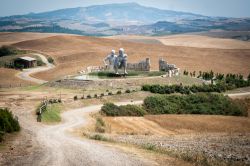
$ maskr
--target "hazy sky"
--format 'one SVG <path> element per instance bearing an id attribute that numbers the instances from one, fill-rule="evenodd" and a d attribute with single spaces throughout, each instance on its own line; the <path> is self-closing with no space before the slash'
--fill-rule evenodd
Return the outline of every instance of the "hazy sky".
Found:
<path id="1" fill-rule="evenodd" d="M 0 16 L 4 16 L 20 14 L 24 14 L 32 12 L 41 12 L 53 10 L 58 9 L 76 7 L 82 7 L 92 5 L 112 3 L 136 2 L 142 5 L 165 9 L 190 12 L 200 14 L 211 16 L 216 16 L 239 17 L 250 17 L 250 0 L 0 0 Z"/>

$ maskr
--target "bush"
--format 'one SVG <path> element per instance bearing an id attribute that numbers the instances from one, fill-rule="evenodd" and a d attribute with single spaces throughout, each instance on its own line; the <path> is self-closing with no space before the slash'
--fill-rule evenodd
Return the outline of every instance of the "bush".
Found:
<path id="1" fill-rule="evenodd" d="M 98 98 L 98 95 L 96 94 L 95 93 L 94 98 Z"/>
<path id="2" fill-rule="evenodd" d="M 128 105 L 122 106 L 118 106 L 112 103 L 107 103 L 103 105 L 101 109 L 101 113 L 105 114 L 107 116 L 144 116 L 146 113 L 147 112 L 140 107 L 135 105 Z"/>
<path id="3" fill-rule="evenodd" d="M 150 91 L 151 93 L 168 94 L 177 93 L 186 94 L 202 92 L 217 92 L 219 93 L 227 91 L 225 90 L 233 89 L 233 87 L 231 87 L 228 85 L 221 82 L 214 85 L 211 84 L 209 85 L 204 84 L 200 85 L 194 85 L 190 86 L 176 85 L 143 85 L 142 88 L 143 91 Z"/>
<path id="4" fill-rule="evenodd" d="M 14 118 L 12 112 L 11 112 L 6 108 L 4 109 L 0 108 L 0 142 L 3 138 L 4 133 L 11 133 L 17 131 L 21 130 L 20 129 L 20 126 L 18 121 L 17 118 Z"/>
<path id="5" fill-rule="evenodd" d="M 118 92 L 117 90 L 117 94 L 121 94 L 123 93 L 119 90 Z"/>
<path id="6" fill-rule="evenodd" d="M 111 92 L 109 92 L 108 95 L 110 95 L 110 96 L 114 94 Z"/>
<path id="7" fill-rule="evenodd" d="M 90 99 L 92 98 L 91 95 L 87 95 L 87 98 Z"/>
<path id="8" fill-rule="evenodd" d="M 167 95 L 147 97 L 144 101 L 143 107 L 148 113 L 153 114 L 198 114 L 221 115 L 243 116 L 247 116 L 247 108 L 242 105 L 236 102 L 229 98 L 229 97 L 218 94 L 204 93 L 196 93 L 198 94 L 186 95 L 185 96 L 171 95 L 172 96 Z"/>
<path id="9" fill-rule="evenodd" d="M 108 141 L 108 139 L 103 136 L 99 134 L 94 134 L 96 135 L 90 136 L 90 140 L 91 139 L 102 141 Z"/>
<path id="10" fill-rule="evenodd" d="M 37 66 L 42 66 L 46 63 L 42 63 L 44 62 L 40 59 L 37 59 Z"/>
<path id="11" fill-rule="evenodd" d="M 48 62 L 53 64 L 54 63 L 54 59 L 51 57 L 49 57 L 47 58 Z"/>
<path id="12" fill-rule="evenodd" d="M 3 140 L 4 132 L 2 131 L 0 131 L 0 142 L 4 141 Z"/>
<path id="13" fill-rule="evenodd" d="M 100 96 L 103 97 L 104 95 L 104 93 L 101 93 Z"/>
<path id="14" fill-rule="evenodd" d="M 78 101 L 78 96 L 77 95 L 75 96 L 74 97 L 75 102 L 77 99 Z"/>
<path id="15" fill-rule="evenodd" d="M 12 46 L 1 46 L 0 49 L 0 57 L 11 55 L 22 54 L 24 54 L 28 52 L 24 50 L 19 50 Z"/>
<path id="16" fill-rule="evenodd" d="M 128 89 L 124 92 L 126 93 L 130 93 L 132 92 Z"/>
<path id="17" fill-rule="evenodd" d="M 99 118 L 96 118 L 95 131 L 100 133 L 104 133 L 105 131 L 105 123 L 101 117 L 97 117 Z"/>
<path id="18" fill-rule="evenodd" d="M 7 56 L 7 55 L 16 54 L 15 49 L 13 47 L 9 46 L 3 46 L 1 47 L 0 48 L 0 57 Z"/>

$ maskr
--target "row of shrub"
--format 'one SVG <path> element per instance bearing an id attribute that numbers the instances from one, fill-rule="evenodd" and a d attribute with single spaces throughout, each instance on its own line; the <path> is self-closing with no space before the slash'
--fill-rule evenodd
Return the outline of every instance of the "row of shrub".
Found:
<path id="1" fill-rule="evenodd" d="M 134 105 L 128 105 L 118 106 L 112 103 L 106 103 L 102 106 L 101 111 L 101 113 L 107 116 L 144 116 L 147 112 L 141 107 Z"/>
<path id="2" fill-rule="evenodd" d="M 246 106 L 233 100 L 226 96 L 220 94 L 204 93 L 195 93 L 197 94 L 185 95 L 163 95 L 147 97 L 144 101 L 142 107 L 134 105 L 118 106 L 112 103 L 106 103 L 101 109 L 101 113 L 107 116 L 143 116 L 146 114 L 198 114 L 221 115 L 244 116 L 248 115 Z"/>
<path id="3" fill-rule="evenodd" d="M 197 78 L 201 78 L 205 80 L 211 80 L 213 83 L 213 81 L 222 82 L 226 84 L 233 85 L 237 88 L 243 87 L 250 86 L 250 73 L 245 81 L 243 75 L 239 74 L 231 74 L 231 73 L 224 75 L 226 74 L 217 73 L 215 74 L 212 70 L 208 72 L 205 72 L 199 71 L 199 76 L 198 74 Z M 192 77 L 196 77 L 196 73 L 195 71 L 191 72 L 184 70 L 183 75 L 190 75 Z"/>
<path id="4" fill-rule="evenodd" d="M 123 92 L 120 90 L 119 90 L 115 93 L 109 91 L 108 90 L 106 94 L 104 93 L 102 93 L 98 95 L 99 94 L 94 94 L 94 96 L 91 96 L 90 94 L 86 96 L 83 95 L 81 98 L 82 99 L 87 99 L 96 98 L 100 98 L 106 96 L 111 96 L 117 94 L 118 95 L 122 94 Z M 132 90 L 132 91 L 128 89 L 123 93 L 125 93 L 137 92 L 135 91 L 137 90 Z M 76 94 L 74 97 L 74 100 L 78 100 L 78 96 Z"/>
<path id="5" fill-rule="evenodd" d="M 149 71 L 151 72 L 145 71 L 128 71 L 128 74 L 125 76 L 149 76 L 147 77 L 156 76 L 160 76 L 165 74 L 165 72 L 163 71 Z M 95 72 L 89 73 L 89 75 L 101 77 L 120 77 L 124 75 L 120 74 L 116 74 L 112 72 L 106 71 L 101 71 L 99 72 Z"/>
<path id="6" fill-rule="evenodd" d="M 227 90 L 233 89 L 236 87 L 221 83 L 219 83 L 214 85 L 212 84 L 208 84 L 210 85 L 204 84 L 200 85 L 184 86 L 182 84 L 178 85 L 157 85 L 159 84 L 153 85 L 143 85 L 142 88 L 143 91 L 150 91 L 151 93 L 168 94 L 176 93 L 187 94 L 202 92 L 217 92 L 219 93 L 224 92 Z"/>
<path id="7" fill-rule="evenodd" d="M 3 139 L 3 135 L 6 133 L 13 133 L 11 132 L 19 131 L 20 129 L 20 127 L 17 117 L 13 117 L 12 111 L 11 113 L 7 108 L 0 108 L 0 143 Z"/>
<path id="8" fill-rule="evenodd" d="M 199 114 L 220 115 L 244 116 L 247 116 L 247 109 L 245 106 L 234 101 L 228 97 L 221 94 L 203 93 L 196 93 L 198 94 L 184 95 L 162 95 L 158 96 L 148 97 L 144 100 L 143 108 L 150 114 Z"/>

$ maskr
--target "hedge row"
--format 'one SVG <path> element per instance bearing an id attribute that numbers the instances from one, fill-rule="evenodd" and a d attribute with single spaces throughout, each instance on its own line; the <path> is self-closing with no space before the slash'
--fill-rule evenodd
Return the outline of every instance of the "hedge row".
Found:
<path id="1" fill-rule="evenodd" d="M 0 108 L 0 141 L 4 140 L 3 139 L 4 132 L 5 133 L 11 133 L 17 131 L 21 130 L 20 129 L 20 126 L 18 121 L 17 118 L 14 118 L 12 112 L 11 112 L 6 108 Z"/>
<path id="2" fill-rule="evenodd" d="M 176 93 L 187 94 L 201 92 L 217 92 L 219 93 L 224 92 L 227 90 L 232 89 L 234 88 L 230 86 L 225 84 L 218 84 L 214 85 L 210 84 L 211 85 L 202 84 L 204 85 L 194 85 L 190 86 L 176 85 L 143 85 L 142 88 L 143 91 L 150 91 L 151 93 L 168 94 Z"/>
<path id="3" fill-rule="evenodd" d="M 247 109 L 245 106 L 235 102 L 227 96 L 221 95 L 222 94 L 202 93 L 196 93 L 198 94 L 184 95 L 162 95 L 158 96 L 148 97 L 144 100 L 143 108 L 150 114 L 199 114 L 220 115 L 244 116 L 247 116 Z"/>
<path id="4" fill-rule="evenodd" d="M 242 116 L 246 116 L 248 115 L 246 107 L 240 103 L 234 101 L 228 97 L 220 94 L 204 93 L 195 93 L 197 94 L 185 95 L 163 95 L 147 97 L 144 101 L 143 107 L 133 105 L 119 106 L 112 103 L 106 103 L 101 109 L 101 113 L 107 116 L 143 116 L 146 114 L 196 114 L 223 115 Z"/>
<path id="5" fill-rule="evenodd" d="M 118 106 L 112 103 L 107 103 L 103 105 L 101 109 L 101 113 L 104 114 L 108 116 L 144 116 L 146 113 L 146 111 L 142 108 L 138 106 L 134 105 L 130 105 Z"/>

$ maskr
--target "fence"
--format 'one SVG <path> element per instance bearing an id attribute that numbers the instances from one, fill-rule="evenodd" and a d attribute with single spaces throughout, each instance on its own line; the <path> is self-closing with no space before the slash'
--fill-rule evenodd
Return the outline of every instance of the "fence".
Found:
<path id="1" fill-rule="evenodd" d="M 37 116 L 38 114 L 37 118 L 37 122 L 41 122 L 42 116 L 42 112 L 43 114 L 44 110 L 45 112 L 48 104 L 48 100 L 43 100 L 41 105 L 39 109 L 38 108 Z"/>

